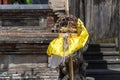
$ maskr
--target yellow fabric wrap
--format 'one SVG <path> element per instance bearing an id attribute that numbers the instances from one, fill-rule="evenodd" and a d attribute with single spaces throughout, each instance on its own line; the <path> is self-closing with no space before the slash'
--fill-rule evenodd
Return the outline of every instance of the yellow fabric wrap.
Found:
<path id="1" fill-rule="evenodd" d="M 47 54 L 50 56 L 51 55 L 55 55 L 63 57 L 63 56 L 67 56 L 72 54 L 78 50 L 84 47 L 86 42 L 87 42 L 89 35 L 83 23 L 80 19 L 78 19 L 77 26 L 78 34 L 72 33 L 68 33 L 69 35 L 68 36 L 69 42 L 68 51 L 67 49 L 64 53 L 63 45 L 64 43 L 63 39 L 64 40 L 62 36 L 64 35 L 64 33 L 60 33 L 58 38 L 56 38 L 50 42 L 50 43 L 47 50 Z M 82 28 L 80 31 L 80 26 Z"/>

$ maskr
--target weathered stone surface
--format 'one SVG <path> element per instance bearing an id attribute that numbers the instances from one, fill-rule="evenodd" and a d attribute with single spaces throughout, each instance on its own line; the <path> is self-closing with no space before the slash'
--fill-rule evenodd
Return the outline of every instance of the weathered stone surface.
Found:
<path id="1" fill-rule="evenodd" d="M 76 16 L 81 18 L 84 22 L 90 34 L 90 40 L 93 41 L 101 39 L 109 38 L 114 37 L 118 37 L 118 34 L 120 34 L 120 27 L 119 29 L 120 23 L 119 24 L 120 18 L 120 0 L 70 0 L 70 13 Z"/>
<path id="2" fill-rule="evenodd" d="M 0 44 L 0 79 L 4 78 L 4 79 L 13 77 L 14 79 L 16 77 L 14 76 L 12 75 L 18 75 L 20 76 L 16 76 L 17 79 L 18 77 L 22 79 L 36 79 L 41 80 L 43 79 L 58 80 L 59 72 L 55 69 L 49 68 L 48 65 L 48 57 L 46 53 L 46 48 L 47 50 L 48 43 L 37 43 L 39 44 L 33 43 L 9 43 L 5 44 Z M 2 78 L 1 76 L 5 73 L 5 74 Z M 49 36 L 48 34 L 47 36 Z"/>
<path id="3" fill-rule="evenodd" d="M 0 5 L 0 9 L 6 10 L 11 9 L 49 9 L 49 8 L 48 4 L 41 4 L 31 5 L 33 4 L 29 5 L 24 5 L 20 4 L 22 5 Z"/>

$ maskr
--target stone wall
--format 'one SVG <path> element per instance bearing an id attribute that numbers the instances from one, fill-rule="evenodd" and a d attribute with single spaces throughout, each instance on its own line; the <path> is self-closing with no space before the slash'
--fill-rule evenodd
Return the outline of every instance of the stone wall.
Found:
<path id="1" fill-rule="evenodd" d="M 89 31 L 90 35 L 90 40 L 93 41 L 100 40 L 108 38 L 112 38 L 119 37 L 120 39 L 120 36 L 118 36 L 120 33 L 120 27 L 119 29 L 120 23 L 119 24 L 120 18 L 120 0 L 70 0 L 70 13 L 76 16 L 81 18 L 84 22 L 86 26 Z M 119 39 L 119 43 L 120 45 L 120 41 Z"/>

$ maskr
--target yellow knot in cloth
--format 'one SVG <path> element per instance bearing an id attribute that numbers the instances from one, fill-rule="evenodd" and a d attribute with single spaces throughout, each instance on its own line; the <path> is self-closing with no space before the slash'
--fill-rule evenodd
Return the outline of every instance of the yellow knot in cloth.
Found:
<path id="1" fill-rule="evenodd" d="M 59 38 L 56 38 L 50 42 L 50 43 L 47 50 L 47 53 L 50 57 L 50 55 L 54 55 L 61 56 L 61 57 L 68 56 L 72 54 L 80 49 L 84 47 L 87 41 L 89 36 L 88 32 L 85 27 L 83 23 L 80 19 L 78 19 L 77 24 L 77 33 L 68 33 L 68 46 L 67 50 L 64 50 L 64 37 L 63 37 L 65 33 L 60 33 L 58 37 Z"/>

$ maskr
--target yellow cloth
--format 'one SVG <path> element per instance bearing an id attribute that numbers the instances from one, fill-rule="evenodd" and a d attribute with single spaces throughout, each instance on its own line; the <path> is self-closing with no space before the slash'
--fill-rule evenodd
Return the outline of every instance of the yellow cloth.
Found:
<path id="1" fill-rule="evenodd" d="M 83 23 L 80 19 L 78 19 L 77 26 L 78 34 L 72 33 L 74 34 L 69 34 L 68 36 L 69 42 L 68 51 L 67 49 L 64 53 L 63 45 L 64 41 L 63 37 L 60 37 L 64 35 L 64 33 L 60 33 L 58 38 L 56 38 L 52 41 L 50 43 L 47 50 L 47 54 L 50 56 L 51 55 L 55 55 L 63 57 L 63 56 L 67 56 L 72 54 L 78 50 L 84 47 L 86 42 L 87 42 L 89 35 Z M 81 26 L 82 29 L 80 29 Z"/>

